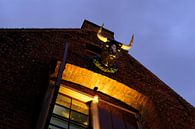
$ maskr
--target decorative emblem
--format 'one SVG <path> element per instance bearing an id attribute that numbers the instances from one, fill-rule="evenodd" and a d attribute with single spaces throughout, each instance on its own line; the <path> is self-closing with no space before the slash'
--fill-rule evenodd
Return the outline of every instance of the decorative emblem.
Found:
<path id="1" fill-rule="evenodd" d="M 94 58 L 93 62 L 95 65 L 97 67 L 103 71 L 105 72 L 114 73 L 118 70 L 117 64 L 117 60 L 120 54 L 121 49 L 128 51 L 128 50 L 132 48 L 132 44 L 134 39 L 134 35 L 133 34 L 129 45 L 126 45 L 117 41 L 113 39 L 109 39 L 106 37 L 105 37 L 101 34 L 103 26 L 103 24 L 98 31 L 97 34 L 98 39 L 102 41 L 103 42 L 103 46 L 102 50 L 103 49 L 100 57 Z"/>

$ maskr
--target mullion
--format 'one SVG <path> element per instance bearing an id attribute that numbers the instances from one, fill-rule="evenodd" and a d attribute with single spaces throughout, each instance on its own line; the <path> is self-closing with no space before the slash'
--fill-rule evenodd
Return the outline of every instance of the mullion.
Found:
<path id="1" fill-rule="evenodd" d="M 70 120 L 61 116 L 57 114 L 53 113 L 52 117 L 54 117 L 63 121 L 65 121 L 69 123 L 72 123 L 79 126 L 85 127 L 87 126 L 83 124 L 76 121 L 70 119 Z"/>
<path id="2" fill-rule="evenodd" d="M 87 104 L 82 101 L 78 99 L 74 98 L 71 97 L 65 94 L 59 92 L 58 94 L 62 95 L 63 96 L 67 97 L 71 99 L 73 99 L 82 103 Z"/>
<path id="3" fill-rule="evenodd" d="M 58 93 L 59 96 L 59 94 L 62 95 L 64 97 L 66 97 L 71 100 L 72 98 L 68 96 L 61 93 Z M 57 103 L 57 102 L 56 100 L 55 104 L 60 105 L 64 107 L 66 106 L 64 106 L 62 105 Z M 69 108 L 71 107 L 66 107 L 68 108 Z M 68 103 L 68 102 L 67 101 L 67 103 Z M 70 101 L 70 103 L 71 103 L 71 102 Z"/>
<path id="4" fill-rule="evenodd" d="M 84 124 L 77 122 L 79 121 L 71 120 L 70 118 L 70 122 L 77 125 L 84 127 L 85 127 L 89 125 L 84 125 Z"/>
<path id="5" fill-rule="evenodd" d="M 88 116 L 88 115 L 81 112 L 75 110 L 71 108 L 73 110 L 80 113 Z M 83 104 L 88 105 L 85 103 L 81 101 L 78 102 L 81 102 Z M 72 98 L 73 100 L 78 101 L 77 99 Z M 89 107 L 87 105 L 88 108 L 89 111 Z"/>
<path id="6" fill-rule="evenodd" d="M 73 111 L 80 114 L 85 116 L 88 117 L 88 123 L 89 121 L 89 113 L 88 114 L 88 115 L 81 112 L 77 111 L 73 109 L 72 108 L 73 102 L 72 104 L 73 100 L 73 98 L 70 97 L 64 94 L 60 93 L 57 93 L 63 96 L 67 97 L 71 99 L 70 103 L 70 107 L 69 108 L 64 106 L 65 105 L 63 105 L 56 103 L 54 104 L 57 105 L 66 109 L 70 109 L 69 110 L 68 114 L 69 112 L 69 118 L 66 118 L 57 114 L 53 113 L 52 112 L 53 115 L 51 116 L 53 116 L 64 121 L 68 122 L 68 129 L 70 129 L 70 123 L 75 125 L 80 126 L 84 128 L 85 128 L 89 125 L 85 125 L 83 124 L 78 122 L 78 121 L 73 120 L 69 119 L 71 118 L 71 112 Z M 51 122 L 50 124 L 59 128 L 66 129 L 57 125 L 53 125 Z M 74 100 L 81 102 L 82 104 L 83 102 L 82 101 L 75 99 Z M 89 112 L 89 109 L 88 111 Z"/>
<path id="7" fill-rule="evenodd" d="M 81 126 L 85 128 L 86 128 L 86 126 L 76 121 L 70 119 L 71 113 L 71 111 L 75 111 L 76 110 L 74 110 L 72 109 L 72 102 L 73 98 L 71 98 L 70 110 L 68 111 L 70 112 L 69 115 L 69 121 L 71 122 L 68 122 L 68 129 L 70 128 L 70 123 L 72 123 L 76 125 Z M 76 112 L 80 113 L 83 114 L 83 113 L 77 111 Z M 86 114 L 83 115 L 88 116 Z"/>
<path id="8" fill-rule="evenodd" d="M 69 122 L 69 119 L 66 118 L 54 113 L 52 113 L 52 117 L 54 117 L 64 121 Z"/>
<path id="9" fill-rule="evenodd" d="M 73 99 L 67 95 L 64 94 L 59 92 L 58 94 L 59 94 L 68 98 Z"/>
<path id="10" fill-rule="evenodd" d="M 67 122 L 70 123 L 71 123 L 84 127 L 86 127 L 86 125 L 85 125 L 74 120 L 73 120 L 66 118 L 54 113 L 51 114 L 53 114 L 52 117 L 54 117 Z"/>
<path id="11" fill-rule="evenodd" d="M 73 124 L 79 125 L 77 124 L 84 126 L 82 127 L 87 126 L 74 120 L 71 120 L 70 118 L 72 110 L 73 111 L 87 117 L 89 116 L 85 114 L 77 111 L 71 108 L 72 107 L 72 103 L 71 102 L 70 104 L 70 108 L 68 108 L 62 105 L 56 103 L 56 105 L 57 105 L 66 109 L 69 109 L 69 118 L 66 118 L 57 114 L 53 113 L 52 113 L 54 116 L 55 117 L 65 121 L 69 122 L 73 121 L 75 123 Z M 70 101 L 72 102 L 72 100 Z"/>
<path id="12" fill-rule="evenodd" d="M 56 105 L 57 105 L 64 108 L 68 109 L 72 109 L 71 110 L 81 114 L 87 116 L 89 115 L 83 113 L 70 108 L 64 106 L 56 103 Z M 89 111 L 88 110 L 88 112 L 89 112 Z"/>
<path id="13" fill-rule="evenodd" d="M 70 119 L 70 120 L 61 116 L 57 115 L 58 114 L 53 113 L 52 117 L 54 117 L 61 120 L 66 121 L 66 122 L 71 123 L 76 125 L 81 126 L 85 128 L 86 126 L 87 125 L 83 125 L 83 124 L 76 121 Z"/>
<path id="14" fill-rule="evenodd" d="M 53 113 L 52 112 L 52 116 L 51 119 L 54 118 L 54 120 L 57 119 L 57 121 L 61 121 L 62 123 L 66 122 L 67 124 L 65 125 L 69 126 L 67 125 L 69 121 L 68 120 L 68 119 L 61 116 L 57 114 Z M 55 126 L 65 129 L 69 129 L 65 127 L 62 127 L 62 126 L 55 123 L 51 123 L 51 121 L 50 122 L 51 125 L 57 125 Z"/>
<path id="15" fill-rule="evenodd" d="M 66 107 L 60 104 L 56 103 L 54 104 L 64 108 L 69 109 L 71 108 L 67 107 Z"/>

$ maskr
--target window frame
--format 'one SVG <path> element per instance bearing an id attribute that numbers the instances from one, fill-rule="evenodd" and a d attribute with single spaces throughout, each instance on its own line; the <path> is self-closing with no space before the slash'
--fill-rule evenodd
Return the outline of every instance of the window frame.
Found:
<path id="1" fill-rule="evenodd" d="M 54 117 L 60 120 L 62 120 L 68 123 L 68 129 L 70 128 L 70 124 L 73 124 L 77 126 L 81 126 L 83 129 L 87 129 L 89 125 L 91 122 L 88 120 L 90 120 L 89 116 L 90 118 L 90 113 L 89 109 L 90 111 L 89 105 L 80 100 L 76 98 L 74 98 L 65 94 L 58 92 L 58 95 L 61 95 L 70 99 L 70 107 L 67 107 L 58 103 L 57 102 L 58 97 L 55 102 L 54 107 L 57 106 L 59 106 L 60 107 L 68 110 L 68 118 L 62 116 L 58 114 L 54 113 L 54 109 L 53 108 L 52 114 L 50 118 L 51 121 L 52 117 Z M 80 112 L 74 109 L 72 109 L 73 101 L 74 100 L 75 100 L 81 103 L 86 105 L 88 108 L 88 113 L 86 114 L 82 112 Z M 87 121 L 88 123 L 87 125 L 83 124 L 82 123 L 75 120 L 72 120 L 71 117 L 72 112 L 74 112 L 82 115 L 86 117 L 87 117 Z M 47 127 L 49 127 L 49 125 L 56 126 L 54 127 L 59 127 L 63 129 L 67 129 L 62 127 L 61 127 L 57 125 L 55 125 L 50 122 L 49 123 Z"/>

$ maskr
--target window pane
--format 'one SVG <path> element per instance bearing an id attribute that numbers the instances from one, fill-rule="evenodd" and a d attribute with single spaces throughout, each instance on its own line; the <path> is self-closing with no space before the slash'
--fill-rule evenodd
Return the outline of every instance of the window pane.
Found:
<path id="1" fill-rule="evenodd" d="M 72 109 L 85 114 L 88 115 L 89 110 L 87 105 L 86 104 L 73 99 L 72 100 L 72 104 L 71 109 Z"/>
<path id="2" fill-rule="evenodd" d="M 65 128 L 68 128 L 68 123 L 67 122 L 54 117 L 52 117 L 50 121 L 50 123 L 51 123 L 58 126 Z"/>
<path id="3" fill-rule="evenodd" d="M 49 125 L 48 129 L 61 129 L 52 125 Z"/>
<path id="4" fill-rule="evenodd" d="M 68 97 L 64 96 L 60 94 L 58 94 L 56 102 L 57 104 L 70 108 L 71 99 Z"/>
<path id="5" fill-rule="evenodd" d="M 88 125 L 88 116 L 87 116 L 83 114 L 77 113 L 79 112 L 71 111 L 71 114 L 70 119 L 79 123 L 83 124 L 84 125 Z"/>
<path id="6" fill-rule="evenodd" d="M 71 123 L 70 126 L 70 128 L 68 129 L 86 129 L 82 127 Z"/>
<path id="7" fill-rule="evenodd" d="M 63 117 L 68 118 L 69 118 L 69 109 L 56 105 L 54 107 L 53 113 L 54 113 Z"/>

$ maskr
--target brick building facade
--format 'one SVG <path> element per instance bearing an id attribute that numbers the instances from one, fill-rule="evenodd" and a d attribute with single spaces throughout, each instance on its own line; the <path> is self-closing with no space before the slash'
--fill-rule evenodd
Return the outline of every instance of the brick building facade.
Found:
<path id="1" fill-rule="evenodd" d="M 121 50 L 118 62 L 118 71 L 115 73 L 107 73 L 97 68 L 92 62 L 93 57 L 100 55 L 102 48 L 101 42 L 96 36 L 99 26 L 85 20 L 81 28 L 71 29 L 0 29 L 0 64 L 1 62 L 0 75 L 0 129 L 30 129 L 53 128 L 94 128 L 109 129 L 107 128 L 142 129 L 195 129 L 195 112 L 194 107 L 187 102 L 152 73 L 125 51 Z M 111 39 L 114 39 L 114 33 L 106 29 L 103 29 L 103 34 Z M 87 105 L 87 109 L 83 106 L 79 107 L 80 104 L 75 105 L 72 101 L 77 101 Z M 98 95 L 98 103 L 93 98 Z M 67 65 L 62 65 L 65 58 Z M 67 102 L 63 102 L 62 98 L 66 98 Z M 67 52 L 64 57 L 64 49 Z M 81 96 L 81 98 L 75 97 L 76 95 Z M 97 107 L 94 108 L 93 101 Z M 59 70 L 65 66 L 64 70 Z M 78 113 L 74 117 L 73 113 Z M 88 112 L 85 114 L 85 108 Z M 59 125 L 55 124 L 61 121 Z M 62 80 L 58 82 L 60 77 Z M 59 113 L 67 113 L 63 115 Z M 60 76 L 60 72 L 63 74 Z"/>

